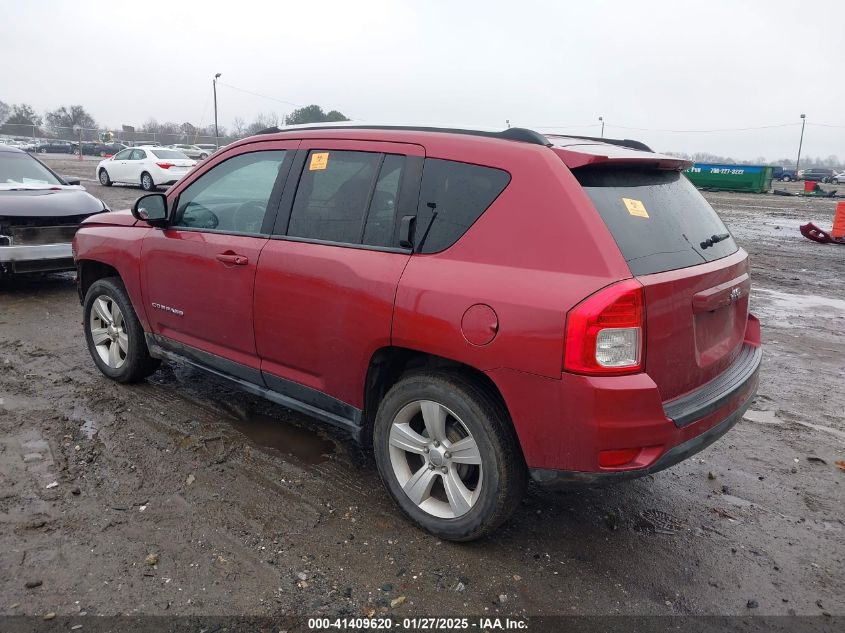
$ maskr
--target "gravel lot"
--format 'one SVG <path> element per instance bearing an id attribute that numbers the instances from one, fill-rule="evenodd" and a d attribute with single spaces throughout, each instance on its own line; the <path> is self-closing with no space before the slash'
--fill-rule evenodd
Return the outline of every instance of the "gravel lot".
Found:
<path id="1" fill-rule="evenodd" d="M 232 390 L 210 377 L 168 364 L 144 384 L 121 387 L 100 375 L 87 354 L 80 324 L 81 312 L 71 274 L 14 280 L 0 285 L 0 522 L 0 612 L 8 614 L 142 614 L 359 615 L 383 612 L 397 615 L 674 614 L 845 615 L 845 529 L 843 509 L 845 474 L 834 462 L 845 459 L 845 364 L 842 341 L 845 318 L 845 248 L 815 244 L 800 236 L 797 226 L 809 220 L 829 228 L 836 202 L 752 194 L 706 193 L 752 258 L 754 288 L 752 305 L 763 324 L 765 351 L 759 396 L 743 422 L 720 441 L 692 459 L 656 475 L 605 489 L 553 494 L 533 487 L 514 520 L 490 539 L 462 546 L 440 541 L 407 524 L 387 499 L 369 458 L 350 442 L 306 417 Z M 46 157 L 59 173 L 83 176 L 87 189 L 117 210 L 142 193 L 137 187 L 101 187 L 93 181 L 96 161 Z"/>

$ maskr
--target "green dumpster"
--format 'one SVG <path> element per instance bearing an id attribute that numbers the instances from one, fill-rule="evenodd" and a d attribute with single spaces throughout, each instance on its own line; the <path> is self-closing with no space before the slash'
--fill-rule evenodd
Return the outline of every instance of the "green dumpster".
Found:
<path id="1" fill-rule="evenodd" d="M 695 186 L 702 189 L 750 192 L 760 193 L 767 192 L 771 189 L 773 167 L 761 165 L 743 165 L 696 163 L 684 173 Z"/>

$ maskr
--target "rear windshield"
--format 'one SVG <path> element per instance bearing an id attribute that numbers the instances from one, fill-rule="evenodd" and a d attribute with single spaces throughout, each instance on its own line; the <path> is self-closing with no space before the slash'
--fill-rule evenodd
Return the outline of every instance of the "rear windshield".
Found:
<path id="1" fill-rule="evenodd" d="M 685 176 L 676 171 L 658 170 L 607 168 L 579 168 L 572 171 L 592 201 L 614 238 L 634 275 L 642 275 L 682 268 L 716 260 L 736 252 L 738 248 L 724 224 L 710 205 Z"/>
<path id="2" fill-rule="evenodd" d="M 158 149 L 150 150 L 153 155 L 160 159 L 185 159 L 188 157 L 180 151 L 174 150 Z"/>

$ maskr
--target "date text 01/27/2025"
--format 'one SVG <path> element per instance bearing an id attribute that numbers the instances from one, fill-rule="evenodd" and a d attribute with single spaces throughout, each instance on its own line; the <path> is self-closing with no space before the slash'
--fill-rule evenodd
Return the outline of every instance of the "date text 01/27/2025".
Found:
<path id="1" fill-rule="evenodd" d="M 377 630 L 438 631 L 447 630 L 451 631 L 466 630 L 526 630 L 529 622 L 523 618 L 497 617 L 484 617 L 476 618 L 460 617 L 456 618 L 442 617 L 417 617 L 394 619 L 389 617 L 381 618 L 308 618 L 308 630 L 320 631 L 339 630 Z"/>

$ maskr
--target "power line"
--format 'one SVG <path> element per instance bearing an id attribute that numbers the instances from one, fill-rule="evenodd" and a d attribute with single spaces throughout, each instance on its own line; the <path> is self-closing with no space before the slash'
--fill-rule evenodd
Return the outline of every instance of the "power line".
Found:
<path id="1" fill-rule="evenodd" d="M 731 132 L 749 131 L 767 129 L 790 127 L 800 125 L 800 122 L 787 123 L 758 126 L 735 128 L 699 129 L 689 129 L 685 130 L 648 128 L 633 127 L 618 125 L 610 123 L 607 124 L 608 127 L 615 127 L 621 129 L 637 131 L 672 133 L 708 133 Z"/>
<path id="2" fill-rule="evenodd" d="M 821 123 L 807 122 L 808 127 L 809 126 L 816 126 L 830 128 L 845 128 L 845 125 Z"/>
<path id="3" fill-rule="evenodd" d="M 292 102 L 280 99 L 259 93 L 241 88 L 219 81 L 218 80 L 218 85 L 222 85 L 240 92 L 254 96 L 266 99 L 280 103 L 298 108 L 306 107 L 306 105 Z M 359 117 L 351 116 L 352 119 L 362 121 L 366 120 Z"/>

